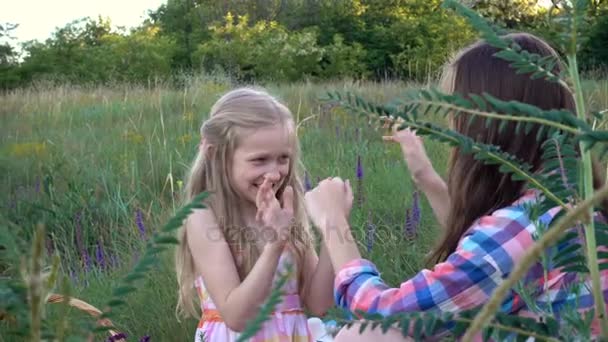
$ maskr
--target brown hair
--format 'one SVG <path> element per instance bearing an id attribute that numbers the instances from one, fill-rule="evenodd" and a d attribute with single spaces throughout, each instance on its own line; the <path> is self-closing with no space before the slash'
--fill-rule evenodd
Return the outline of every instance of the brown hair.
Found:
<path id="1" fill-rule="evenodd" d="M 517 74 L 507 61 L 494 56 L 498 50 L 484 42 L 477 42 L 459 53 L 444 71 L 441 87 L 445 91 L 467 97 L 471 94 L 481 94 L 486 93 L 504 101 L 514 100 L 536 106 L 544 110 L 557 109 L 565 109 L 575 113 L 575 104 L 573 96 L 569 89 L 563 84 L 540 79 L 532 80 L 529 74 Z M 461 238 L 475 220 L 496 210 L 511 204 L 521 196 L 526 186 L 526 182 L 512 180 L 510 174 L 500 173 L 498 165 L 488 165 L 475 159 L 472 154 L 461 153 L 458 147 L 452 150 L 449 166 L 448 187 L 450 203 L 445 234 L 429 258 L 429 263 L 437 263 L 445 260 L 456 248 Z M 527 135 L 523 130 L 516 132 L 515 123 L 509 122 L 503 131 L 499 132 L 500 121 L 494 119 L 489 125 L 484 118 L 477 117 L 470 122 L 470 116 L 466 114 L 452 116 L 451 125 L 454 130 L 475 140 L 480 143 L 495 145 L 531 166 L 533 173 L 541 168 L 542 140 L 538 141 L 536 137 L 540 125 L 535 125 Z M 543 56 L 558 56 L 556 52 L 546 43 L 533 35 L 522 33 L 507 35 L 526 51 Z M 594 186 L 602 186 L 603 180 L 596 176 Z M 553 71 L 556 75 L 562 71 L 562 66 L 558 64 Z"/>

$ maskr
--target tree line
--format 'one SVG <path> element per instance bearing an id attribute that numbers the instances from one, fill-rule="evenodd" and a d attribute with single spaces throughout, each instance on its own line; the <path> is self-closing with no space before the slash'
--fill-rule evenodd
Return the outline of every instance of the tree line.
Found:
<path id="1" fill-rule="evenodd" d="M 152 80 L 175 80 L 177 75 L 201 72 L 225 74 L 240 81 L 296 81 L 305 79 L 318 80 L 347 77 L 372 79 L 391 78 L 422 80 L 434 75 L 452 52 L 477 38 L 472 29 L 460 18 L 442 9 L 440 0 L 170 0 L 150 13 L 138 27 L 128 30 L 113 27 L 108 18 L 84 18 L 73 21 L 58 29 L 45 42 L 33 41 L 22 43 L 20 55 L 11 34 L 18 23 L 4 23 L 0 28 L 0 89 L 13 89 L 41 79 L 73 83 L 148 82 Z M 559 36 L 560 30 L 554 19 L 561 9 L 559 0 L 553 0 L 553 6 L 540 6 L 540 0 L 473 0 L 476 10 L 500 27 L 509 30 L 525 30 L 539 35 L 551 42 Z M 608 0 L 589 0 L 587 22 L 583 34 L 586 39 L 581 42 L 582 67 L 588 69 L 608 67 Z"/>

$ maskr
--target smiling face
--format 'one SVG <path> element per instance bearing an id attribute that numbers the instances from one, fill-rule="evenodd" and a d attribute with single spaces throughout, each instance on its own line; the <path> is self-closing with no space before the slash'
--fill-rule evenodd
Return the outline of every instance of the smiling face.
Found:
<path id="1" fill-rule="evenodd" d="M 275 193 L 285 182 L 289 174 L 293 150 L 293 129 L 291 125 L 277 124 L 266 128 L 244 130 L 240 132 L 239 143 L 233 153 L 230 178 L 231 185 L 238 195 L 249 204 L 255 205 L 256 195 L 266 176 L 272 182 Z"/>

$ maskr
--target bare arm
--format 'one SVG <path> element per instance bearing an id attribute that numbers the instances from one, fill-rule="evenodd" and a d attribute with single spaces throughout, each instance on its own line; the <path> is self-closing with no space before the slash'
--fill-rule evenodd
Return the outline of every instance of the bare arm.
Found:
<path id="1" fill-rule="evenodd" d="M 384 137 L 384 140 L 398 142 L 401 147 L 403 156 L 415 184 L 424 194 L 429 202 L 436 217 L 441 226 L 445 229 L 447 222 L 447 216 L 449 211 L 450 203 L 448 189 L 446 184 L 433 167 L 431 162 L 426 153 L 421 139 L 412 131 L 408 129 L 397 131 L 396 124 L 393 128 L 393 135 Z"/>
<path id="2" fill-rule="evenodd" d="M 304 263 L 304 282 L 302 298 L 307 309 L 315 316 L 323 316 L 329 308 L 333 306 L 333 286 L 335 274 L 327 247 L 324 243 L 322 244 L 319 258 L 313 246 L 307 253 Z"/>
<path id="3" fill-rule="evenodd" d="M 445 229 L 447 225 L 447 218 L 449 211 L 450 202 L 448 190 L 446 183 L 443 180 L 437 173 L 429 162 L 428 168 L 421 170 L 417 173 L 412 175 L 413 180 L 416 185 L 425 195 L 440 225 Z"/>
<path id="4" fill-rule="evenodd" d="M 236 266 L 228 245 L 211 210 L 202 209 L 197 211 L 190 216 L 187 227 L 188 244 L 192 254 L 196 271 L 204 280 L 205 286 L 211 298 L 218 309 L 227 326 L 234 331 L 243 331 L 247 321 L 254 317 L 271 292 L 273 279 L 282 250 L 282 245 L 266 244 L 259 258 L 246 278 L 241 282 L 239 278 Z"/>

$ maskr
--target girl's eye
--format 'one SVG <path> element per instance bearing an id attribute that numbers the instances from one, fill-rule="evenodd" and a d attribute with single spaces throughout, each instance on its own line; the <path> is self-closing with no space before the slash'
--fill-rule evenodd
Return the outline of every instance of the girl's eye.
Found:
<path id="1" fill-rule="evenodd" d="M 279 162 L 283 163 L 287 163 L 289 160 L 289 156 L 282 156 L 279 158 Z"/>

